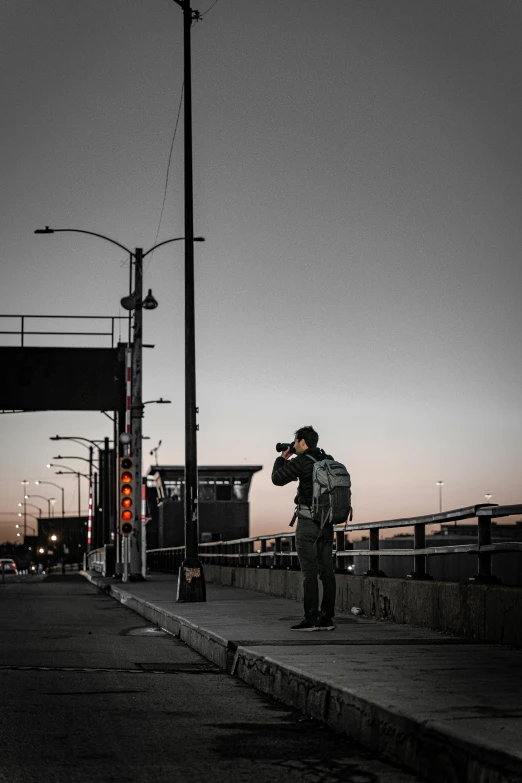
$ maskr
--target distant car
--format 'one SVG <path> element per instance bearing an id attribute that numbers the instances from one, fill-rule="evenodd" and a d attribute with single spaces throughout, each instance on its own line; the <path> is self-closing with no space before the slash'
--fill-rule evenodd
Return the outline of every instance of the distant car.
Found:
<path id="1" fill-rule="evenodd" d="M 14 560 L 10 558 L 0 558 L 0 573 L 6 573 L 4 574 L 11 573 L 18 574 L 18 570 L 16 564 Z"/>

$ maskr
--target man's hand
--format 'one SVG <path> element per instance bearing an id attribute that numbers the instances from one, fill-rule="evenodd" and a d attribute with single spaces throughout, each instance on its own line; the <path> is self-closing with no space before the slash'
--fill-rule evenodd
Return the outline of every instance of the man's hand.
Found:
<path id="1" fill-rule="evenodd" d="M 292 451 L 289 449 L 287 449 L 281 456 L 286 460 L 287 460 L 293 455 L 293 451 Z"/>

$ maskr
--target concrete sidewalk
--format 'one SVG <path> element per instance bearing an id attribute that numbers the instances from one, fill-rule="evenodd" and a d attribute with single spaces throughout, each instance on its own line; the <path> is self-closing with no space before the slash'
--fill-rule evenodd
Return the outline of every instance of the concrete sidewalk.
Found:
<path id="1" fill-rule="evenodd" d="M 337 629 L 332 632 L 297 633 L 288 628 L 302 617 L 302 607 L 293 601 L 247 590 L 207 584 L 207 603 L 176 603 L 177 576 L 154 574 L 145 582 L 125 583 L 101 577 L 95 572 L 82 572 L 91 582 L 151 622 L 175 634 L 194 649 L 243 681 L 341 732 L 374 751 L 438 783 L 520 783 L 522 779 L 522 652 L 497 645 L 480 644 L 426 630 L 350 616 L 336 616 Z"/>

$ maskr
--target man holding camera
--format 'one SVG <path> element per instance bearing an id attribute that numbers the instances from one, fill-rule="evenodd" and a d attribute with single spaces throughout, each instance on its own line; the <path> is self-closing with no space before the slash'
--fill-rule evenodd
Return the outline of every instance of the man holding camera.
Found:
<path id="1" fill-rule="evenodd" d="M 322 528 L 312 519 L 313 479 L 314 460 L 331 459 L 333 458 L 317 447 L 319 436 L 311 425 L 298 429 L 295 433 L 295 440 L 275 461 L 272 473 L 272 483 L 278 486 L 283 486 L 293 481 L 299 480 L 298 492 L 295 498 L 297 522 L 295 540 L 298 557 L 303 576 L 304 604 L 304 620 L 290 628 L 296 631 L 305 631 L 334 630 L 333 620 L 336 592 L 335 572 L 333 562 L 333 525 L 327 524 Z M 318 576 L 322 583 L 323 591 L 321 606 L 319 609 L 319 597 Z M 293 454 L 298 455 L 293 459 L 289 459 Z"/>

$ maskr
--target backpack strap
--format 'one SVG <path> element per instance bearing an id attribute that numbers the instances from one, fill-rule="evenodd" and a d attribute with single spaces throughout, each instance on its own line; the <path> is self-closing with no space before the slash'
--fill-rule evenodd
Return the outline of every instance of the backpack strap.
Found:
<path id="1" fill-rule="evenodd" d="M 305 454 L 305 456 L 309 457 L 315 464 L 317 461 L 311 454 Z"/>

